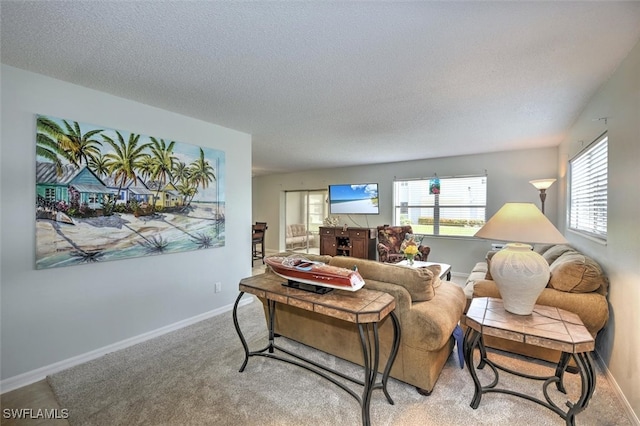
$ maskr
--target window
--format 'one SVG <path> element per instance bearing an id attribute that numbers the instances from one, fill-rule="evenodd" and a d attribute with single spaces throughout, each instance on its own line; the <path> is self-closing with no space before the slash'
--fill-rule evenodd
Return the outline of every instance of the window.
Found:
<path id="1" fill-rule="evenodd" d="M 45 188 L 45 198 L 46 200 L 51 202 L 55 201 L 55 188 Z"/>
<path id="2" fill-rule="evenodd" d="M 573 230 L 601 240 L 606 240 L 607 232 L 607 202 L 608 180 L 608 138 L 605 134 L 597 139 L 582 152 L 570 161 L 569 198 L 569 228 Z"/>
<path id="3" fill-rule="evenodd" d="M 422 179 L 394 181 L 394 225 L 411 225 L 414 233 L 426 235 L 457 236 L 473 236 L 479 228 L 484 225 L 486 216 L 486 176 L 459 177 L 439 178 L 440 189 L 438 194 L 431 194 L 430 189 L 433 179 Z"/>
<path id="4" fill-rule="evenodd" d="M 324 218 L 328 216 L 328 206 L 327 199 L 328 193 L 326 189 L 312 190 L 288 191 L 285 192 L 285 227 L 280 229 L 285 236 L 285 249 L 295 251 L 309 253 L 318 252 L 319 242 L 319 227 L 323 225 Z"/>

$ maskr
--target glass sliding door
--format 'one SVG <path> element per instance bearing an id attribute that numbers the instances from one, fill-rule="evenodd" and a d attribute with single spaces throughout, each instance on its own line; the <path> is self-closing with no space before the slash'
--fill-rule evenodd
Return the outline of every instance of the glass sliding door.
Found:
<path id="1" fill-rule="evenodd" d="M 285 242 L 286 250 L 304 253 L 319 254 L 319 227 L 322 226 L 324 218 L 328 215 L 328 207 L 326 202 L 327 196 L 327 190 L 305 190 L 303 191 L 289 191 L 285 193 Z"/>

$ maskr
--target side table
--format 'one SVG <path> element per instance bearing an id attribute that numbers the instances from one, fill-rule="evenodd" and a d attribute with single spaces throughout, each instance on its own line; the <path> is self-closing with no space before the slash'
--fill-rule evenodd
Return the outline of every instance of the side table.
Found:
<path id="1" fill-rule="evenodd" d="M 566 425 L 574 425 L 576 415 L 585 409 L 595 389 L 596 379 L 594 367 L 589 354 L 594 348 L 594 340 L 577 315 L 558 308 L 540 305 L 535 305 L 532 315 L 518 315 L 510 313 L 505 310 L 501 299 L 491 298 L 474 298 L 465 317 L 467 328 L 464 340 L 465 360 L 475 386 L 475 392 L 470 406 L 475 409 L 479 406 L 483 394 L 493 392 L 509 394 L 535 402 L 553 411 L 565 420 Z M 562 354 L 553 376 L 544 377 L 528 375 L 511 370 L 488 359 L 483 340 L 484 335 L 495 336 L 516 341 L 525 342 L 532 345 L 560 350 Z M 570 358 L 574 359 L 578 368 L 582 384 L 580 397 L 576 402 L 566 401 L 568 409 L 566 412 L 550 399 L 547 389 L 550 384 L 554 383 L 559 391 L 566 394 L 563 382 L 563 376 Z M 544 381 L 543 387 L 544 401 L 535 397 L 511 390 L 496 387 L 499 380 L 498 369 L 521 377 Z M 480 359 L 477 368 L 482 369 L 487 364 L 493 371 L 495 378 L 490 384 L 483 386 L 478 378 L 473 358 L 475 348 L 479 349 Z"/>
<path id="2" fill-rule="evenodd" d="M 282 285 L 282 279 L 274 274 L 262 274 L 240 280 L 239 293 L 233 308 L 233 322 L 245 351 L 245 359 L 239 371 L 243 372 L 251 356 L 260 356 L 280 360 L 306 369 L 330 381 L 347 392 L 359 402 L 364 426 L 370 426 L 370 406 L 372 390 L 381 388 L 389 404 L 395 404 L 387 390 L 388 377 L 399 348 L 401 329 L 395 311 L 395 299 L 390 294 L 376 290 L 362 289 L 354 292 L 342 290 L 334 290 L 325 294 L 318 294 Z M 364 380 L 358 379 L 310 360 L 279 346 L 275 343 L 274 320 L 277 304 L 290 305 L 355 324 L 359 330 L 361 347 L 363 352 Z M 251 352 L 239 326 L 237 315 L 238 303 L 246 292 L 267 300 L 269 341 L 266 347 Z M 388 360 L 383 372 L 381 380 L 377 382 L 380 352 L 378 324 L 388 316 L 393 324 L 393 342 Z M 332 374 L 364 387 L 360 396 L 340 381 L 336 380 Z M 290 357 L 285 357 L 275 354 L 276 349 Z"/>

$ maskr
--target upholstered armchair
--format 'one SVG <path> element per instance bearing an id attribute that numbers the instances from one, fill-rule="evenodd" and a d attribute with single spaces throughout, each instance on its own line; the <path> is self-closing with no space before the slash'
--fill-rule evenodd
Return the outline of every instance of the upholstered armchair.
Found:
<path id="1" fill-rule="evenodd" d="M 406 238 L 411 238 L 413 231 L 411 226 L 395 226 L 383 225 L 377 227 L 378 234 L 378 241 L 377 248 L 380 262 L 395 263 L 402 261 L 404 259 L 404 255 L 402 251 L 403 247 L 403 243 Z M 419 245 L 418 241 L 418 253 L 415 257 L 415 260 L 422 261 L 426 261 L 430 251 L 430 247 Z"/>

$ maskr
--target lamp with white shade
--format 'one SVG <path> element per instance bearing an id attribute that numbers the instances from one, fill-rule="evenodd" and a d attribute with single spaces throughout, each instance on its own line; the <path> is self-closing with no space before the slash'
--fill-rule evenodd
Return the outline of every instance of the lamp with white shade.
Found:
<path id="1" fill-rule="evenodd" d="M 565 238 L 533 203 L 507 203 L 474 235 L 479 238 L 510 242 L 501 250 L 494 254 L 490 261 L 490 272 L 498 288 L 506 310 L 512 313 L 520 315 L 530 315 L 538 297 L 549 281 L 550 271 L 547 261 L 539 254 L 532 250 L 532 246 L 528 244 L 546 243 L 551 244 L 563 244 L 568 242 Z"/>

